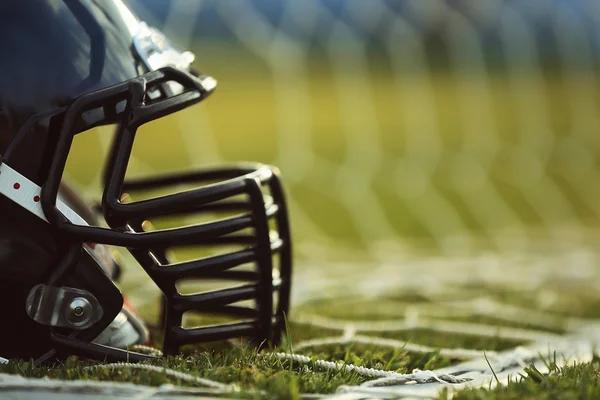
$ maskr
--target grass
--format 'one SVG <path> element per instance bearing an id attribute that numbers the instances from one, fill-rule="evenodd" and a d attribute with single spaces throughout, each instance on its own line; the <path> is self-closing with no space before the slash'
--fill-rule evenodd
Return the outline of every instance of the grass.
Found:
<path id="1" fill-rule="evenodd" d="M 354 372 L 344 369 L 333 371 L 318 368 L 313 362 L 306 365 L 270 357 L 267 352 L 258 352 L 254 349 L 232 343 L 219 343 L 212 345 L 187 346 L 181 355 L 149 362 L 151 364 L 228 384 L 234 384 L 238 389 L 237 396 L 245 398 L 300 398 L 301 393 L 333 393 L 341 385 L 357 385 L 369 379 Z M 558 398 L 570 398 L 580 393 L 583 397 L 577 398 L 594 398 L 600 389 L 592 380 L 600 371 L 600 362 L 596 358 L 592 363 L 561 368 L 549 362 L 552 367 L 548 375 L 534 375 L 534 369 L 527 375 L 514 380 L 505 388 L 467 390 L 454 395 L 461 399 L 495 398 L 499 399 L 551 397 L 555 394 L 560 394 Z M 422 354 L 412 353 L 403 348 L 392 349 L 372 344 L 339 344 L 313 346 L 296 352 L 317 359 L 340 361 L 346 364 L 406 373 L 415 369 L 430 370 L 454 365 L 461 360 L 442 357 L 436 351 Z M 88 369 L 97 363 L 72 357 L 60 365 L 49 367 L 34 367 L 30 361 L 14 361 L 6 365 L 0 365 L 0 372 L 12 373 L 30 377 L 46 377 L 71 380 L 86 379 L 101 381 L 127 382 L 155 386 L 167 383 L 185 386 L 195 386 L 191 383 L 161 373 L 128 368 L 110 369 Z M 462 335 L 434 332 L 422 329 L 398 332 L 360 332 L 361 335 L 370 335 L 437 347 L 461 347 L 473 349 L 499 350 L 511 348 L 519 344 L 498 338 L 484 338 L 473 335 Z M 286 351 L 305 340 L 340 335 L 339 331 L 293 322 L 293 316 L 288 335 L 279 351 Z M 338 306 L 335 300 L 321 302 L 321 309 L 332 318 L 341 318 L 334 313 Z M 485 319 L 473 314 L 472 318 L 464 317 L 465 321 L 506 326 L 511 324 Z M 483 288 L 491 297 L 507 299 L 507 293 Z M 305 311 L 301 306 L 298 312 L 314 310 L 310 304 Z M 365 316 L 364 312 L 359 312 L 361 321 Z M 384 296 L 380 304 L 387 305 Z M 396 301 L 388 299 L 391 306 Z M 371 305 L 375 308 L 377 303 L 373 301 Z M 421 299 L 421 304 L 427 303 Z"/>
<path id="2" fill-rule="evenodd" d="M 319 369 L 313 364 L 306 365 L 270 357 L 265 352 L 259 353 L 254 349 L 221 343 L 216 345 L 188 346 L 182 355 L 148 363 L 225 383 L 232 383 L 240 388 L 240 395 L 244 397 L 271 398 L 296 398 L 299 393 L 332 393 L 342 384 L 355 385 L 366 381 L 365 377 L 344 369 L 333 371 Z M 29 361 L 15 361 L 5 365 L 0 365 L 0 372 L 12 373 L 30 377 L 46 377 L 71 380 L 82 379 L 105 381 L 130 382 L 154 386 L 166 383 L 187 386 L 191 383 L 154 372 L 124 368 L 109 370 L 88 368 L 95 363 L 72 357 L 61 365 L 50 367 L 36 367 Z M 401 372 L 408 372 L 415 368 L 435 368 L 449 365 L 452 360 L 445 360 L 435 353 L 420 355 L 411 354 L 401 349 L 389 350 L 371 346 L 356 345 L 352 346 L 337 345 L 331 349 L 319 348 L 308 353 L 314 359 L 340 360 L 349 365 L 355 365 Z M 324 330 L 315 329 L 307 330 L 303 325 L 291 324 L 291 338 L 307 337 L 307 333 L 312 333 L 311 337 L 327 334 Z M 285 351 L 289 348 L 285 343 L 279 351 Z"/>
<path id="3" fill-rule="evenodd" d="M 456 393 L 452 398 L 459 400 L 469 400 L 490 399 L 494 400 L 525 399 L 593 399 L 600 397 L 600 360 L 596 357 L 589 363 L 572 363 L 561 368 L 552 360 L 546 361 L 550 371 L 544 374 L 533 366 L 526 368 L 524 374 L 511 380 L 507 386 L 498 386 L 491 390 L 485 388 L 468 390 Z M 446 393 L 441 398 L 448 398 Z"/>
<path id="4" fill-rule="evenodd" d="M 184 372 L 191 375 L 226 383 L 236 384 L 239 388 L 239 396 L 249 398 L 297 398 L 299 393 L 332 392 L 341 384 L 358 384 L 365 380 L 355 373 L 345 371 L 331 372 L 316 372 L 303 368 L 303 366 L 272 358 L 260 356 L 254 351 L 237 349 L 224 352 L 212 352 L 193 357 L 171 357 L 149 364 Z M 60 366 L 51 368 L 35 367 L 29 362 L 15 362 L 1 368 L 2 372 L 13 373 L 31 377 L 46 377 L 71 380 L 88 379 L 99 381 L 130 382 L 146 385 L 157 386 L 167 383 L 184 386 L 194 385 L 186 381 L 170 377 L 160 372 L 154 372 L 129 368 L 109 369 L 96 368 L 91 370 L 87 368 L 90 364 L 73 357 Z"/>

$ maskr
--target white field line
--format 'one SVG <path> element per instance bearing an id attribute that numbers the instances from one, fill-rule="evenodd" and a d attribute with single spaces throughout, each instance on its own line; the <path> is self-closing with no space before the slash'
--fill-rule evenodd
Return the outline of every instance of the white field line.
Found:
<path id="1" fill-rule="evenodd" d="M 134 363 L 119 363 L 99 364 L 85 368 L 89 370 L 100 369 L 108 370 L 117 369 L 134 369 L 150 371 L 160 374 L 163 374 L 178 379 L 199 385 L 225 392 L 230 392 L 235 391 L 235 387 L 231 385 L 227 385 L 216 381 L 196 376 L 186 373 L 163 367 L 153 365 Z"/>
<path id="2" fill-rule="evenodd" d="M 427 329 L 436 332 L 499 338 L 509 340 L 532 342 L 542 339 L 556 339 L 562 336 L 538 330 L 500 326 L 496 326 L 474 323 L 449 321 L 420 318 L 411 321 L 401 320 L 357 321 L 340 320 L 313 315 L 308 315 L 304 314 L 293 318 L 293 322 L 324 328 L 344 331 L 350 329 L 357 331 L 368 332 L 387 332 L 402 331 L 418 329 Z"/>
<path id="3" fill-rule="evenodd" d="M 517 321 L 528 322 L 544 328 L 552 329 L 561 328 L 568 331 L 582 327 L 588 323 L 583 319 L 574 317 L 558 315 L 548 312 L 505 304 L 496 301 L 490 298 L 481 298 L 457 301 L 447 301 L 440 305 L 444 306 L 457 310 L 463 310 L 471 315 L 483 315 L 506 321 Z M 422 313 L 426 316 L 438 316 L 436 315 L 431 315 L 427 312 Z"/>
<path id="4" fill-rule="evenodd" d="M 399 340 L 384 338 L 357 335 L 348 337 L 342 336 L 329 337 L 303 341 L 297 345 L 293 346 L 294 351 L 307 349 L 318 346 L 341 344 L 349 344 L 354 343 L 369 344 L 381 347 L 387 347 L 397 349 L 403 349 L 408 352 L 423 354 L 427 353 L 438 352 L 442 357 L 465 360 L 469 360 L 482 355 L 484 351 L 478 350 L 459 348 L 440 348 L 421 345 Z M 488 351 L 487 354 L 496 354 L 496 351 Z"/>

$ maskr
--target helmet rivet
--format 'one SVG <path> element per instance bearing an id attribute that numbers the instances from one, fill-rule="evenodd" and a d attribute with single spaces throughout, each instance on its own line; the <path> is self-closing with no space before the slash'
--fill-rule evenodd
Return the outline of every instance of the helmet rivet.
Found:
<path id="1" fill-rule="evenodd" d="M 78 326 L 82 325 L 86 323 L 90 320 L 92 312 L 92 308 L 90 302 L 86 299 L 82 297 L 75 297 L 70 303 L 68 309 L 68 313 L 67 318 L 68 322 L 74 326 Z"/>

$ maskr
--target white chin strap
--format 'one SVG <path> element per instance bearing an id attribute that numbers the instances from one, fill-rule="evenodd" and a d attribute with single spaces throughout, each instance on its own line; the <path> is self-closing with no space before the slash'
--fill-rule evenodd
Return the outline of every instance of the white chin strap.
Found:
<path id="1" fill-rule="evenodd" d="M 43 211 L 40 200 L 41 188 L 33 182 L 3 162 L 0 166 L 0 193 L 38 217 L 47 222 L 47 219 Z M 87 226 L 87 222 L 68 206 L 57 198 L 57 207 L 62 214 L 73 224 Z"/>
<path id="2" fill-rule="evenodd" d="M 40 198 L 41 188 L 33 182 L 3 162 L 0 166 L 0 193 L 16 203 L 41 219 L 48 222 L 42 208 Z M 83 247 L 111 277 L 113 272 L 113 258 L 106 246 L 89 243 L 84 243 Z M 56 200 L 57 207 L 62 214 L 72 223 L 76 225 L 89 226 L 87 222 L 72 209 L 59 199 Z"/>

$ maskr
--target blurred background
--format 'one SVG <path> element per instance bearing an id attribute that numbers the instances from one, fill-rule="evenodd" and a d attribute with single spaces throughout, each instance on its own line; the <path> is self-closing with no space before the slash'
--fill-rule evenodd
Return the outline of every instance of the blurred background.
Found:
<path id="1" fill-rule="evenodd" d="M 373 259 L 414 248 L 449 255 L 488 249 L 492 251 L 538 251 L 544 247 L 595 245 L 600 219 L 600 121 L 599 117 L 600 3 L 594 0 L 455 0 L 451 1 L 385 0 L 127 0 L 141 18 L 166 33 L 176 45 L 196 53 L 196 67 L 220 81 L 216 93 L 200 105 L 155 123 L 144 139 L 146 145 L 136 145 L 133 169 L 159 171 L 247 160 L 275 164 L 281 169 L 289 200 L 297 256 L 328 254 L 335 249 Z M 74 168 L 70 177 L 82 184 L 98 171 Z M 109 141 L 100 136 L 86 138 L 86 145 L 108 146 Z"/>

